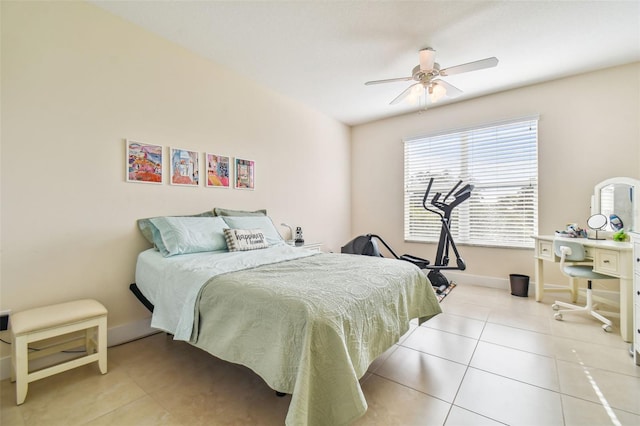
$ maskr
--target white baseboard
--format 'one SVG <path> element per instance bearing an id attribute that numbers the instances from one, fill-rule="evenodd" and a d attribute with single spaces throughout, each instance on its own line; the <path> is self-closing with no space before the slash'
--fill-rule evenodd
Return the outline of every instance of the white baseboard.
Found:
<path id="1" fill-rule="evenodd" d="M 108 329 L 107 341 L 109 347 L 124 343 L 159 332 L 159 330 L 151 328 L 150 324 L 151 322 L 151 317 L 148 318 L 129 323 L 114 327 Z"/>
<path id="2" fill-rule="evenodd" d="M 151 318 L 147 318 L 140 320 L 109 328 L 107 334 L 107 343 L 109 347 L 117 345 L 141 338 L 153 334 L 160 332 L 150 327 Z M 74 354 L 67 354 L 62 353 L 33 361 L 30 365 L 36 368 L 40 368 L 52 363 L 57 363 L 63 361 L 68 358 L 73 358 Z M 11 372 L 11 356 L 6 356 L 0 359 L 0 380 L 4 380 L 10 378 Z"/>
<path id="3" fill-rule="evenodd" d="M 502 278 L 483 276 L 472 275 L 453 270 L 451 271 L 444 271 L 447 278 L 452 281 L 457 285 L 474 285 L 506 290 L 510 292 L 510 282 L 509 278 Z M 619 291 L 615 291 L 600 289 L 594 290 L 594 297 L 607 306 L 614 309 L 619 306 L 620 296 Z M 531 278 L 528 289 L 528 297 L 535 297 L 535 281 Z M 545 283 L 545 288 L 553 287 L 562 288 L 566 288 L 566 285 Z M 582 287 L 578 290 L 585 290 Z M 584 291 L 581 295 L 584 296 Z"/>
<path id="4" fill-rule="evenodd" d="M 474 285 L 506 290 L 510 288 L 509 278 L 503 278 L 484 276 L 473 275 L 453 270 L 450 271 L 443 271 L 446 277 L 457 285 Z M 530 284 L 529 289 L 534 287 Z"/>

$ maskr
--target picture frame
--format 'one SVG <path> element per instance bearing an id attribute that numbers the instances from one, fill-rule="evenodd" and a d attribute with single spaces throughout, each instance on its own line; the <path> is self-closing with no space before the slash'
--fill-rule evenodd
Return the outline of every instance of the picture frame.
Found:
<path id="1" fill-rule="evenodd" d="M 170 173 L 169 180 L 171 185 L 190 186 L 199 186 L 199 152 L 178 148 L 170 148 L 169 151 Z"/>
<path id="2" fill-rule="evenodd" d="M 230 157 L 211 153 L 205 153 L 205 166 L 206 170 L 205 177 L 206 177 L 205 184 L 206 187 L 217 188 L 230 188 L 231 176 L 231 161 Z"/>
<path id="3" fill-rule="evenodd" d="M 235 183 L 234 187 L 237 189 L 255 190 L 255 161 L 247 159 L 238 158 L 236 157 L 234 161 L 235 177 L 234 183 Z"/>
<path id="4" fill-rule="evenodd" d="M 125 140 L 126 146 L 126 181 L 129 182 L 155 184 L 163 184 L 163 146 L 135 141 L 127 139 Z"/>

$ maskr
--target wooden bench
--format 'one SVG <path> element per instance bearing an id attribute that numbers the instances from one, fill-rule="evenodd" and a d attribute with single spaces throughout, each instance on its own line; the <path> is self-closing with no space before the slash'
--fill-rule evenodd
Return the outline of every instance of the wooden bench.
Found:
<path id="1" fill-rule="evenodd" d="M 16 395 L 17 405 L 22 404 L 26 397 L 29 383 L 73 368 L 97 361 L 102 374 L 107 373 L 107 309 L 97 301 L 90 299 L 85 299 L 26 310 L 11 315 L 12 359 L 11 379 L 16 382 Z M 86 347 L 86 355 L 45 368 L 29 373 L 29 360 L 50 355 L 82 346 Z M 35 351 L 30 352 L 29 345 L 33 342 L 37 342 L 52 338 L 61 338 L 54 343 Z M 74 332 L 76 335 L 66 339 L 60 337 Z M 79 331 L 84 331 L 83 335 L 77 337 Z"/>

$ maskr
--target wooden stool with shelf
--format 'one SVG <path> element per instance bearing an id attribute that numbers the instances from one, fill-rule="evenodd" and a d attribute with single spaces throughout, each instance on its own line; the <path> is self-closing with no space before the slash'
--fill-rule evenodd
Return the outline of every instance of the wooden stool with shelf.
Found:
<path id="1" fill-rule="evenodd" d="M 25 400 L 29 383 L 77 367 L 97 361 L 102 374 L 107 373 L 107 309 L 97 301 L 90 299 L 85 299 L 26 310 L 11 315 L 12 363 L 11 380 L 16 382 L 16 403 L 20 406 Z M 86 347 L 86 355 L 29 373 L 29 360 L 43 357 L 82 346 Z M 31 343 L 59 337 L 77 332 L 84 332 L 82 336 L 49 345 L 37 351 L 28 352 Z"/>

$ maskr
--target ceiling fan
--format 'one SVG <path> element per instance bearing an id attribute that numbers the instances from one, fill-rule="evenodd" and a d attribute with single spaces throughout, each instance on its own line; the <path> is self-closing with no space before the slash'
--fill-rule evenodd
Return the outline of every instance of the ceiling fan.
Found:
<path id="1" fill-rule="evenodd" d="M 436 102 L 445 96 L 452 97 L 460 95 L 462 91 L 454 86 L 437 77 L 446 77 L 451 75 L 494 67 L 499 63 L 497 57 L 492 57 L 447 68 L 441 70 L 439 64 L 435 62 L 435 50 L 429 47 L 419 50 L 419 64 L 412 69 L 412 76 L 380 80 L 368 81 L 364 85 L 372 85 L 392 82 L 409 81 L 413 80 L 417 82 L 410 86 L 390 102 L 391 105 L 397 104 L 406 99 L 418 99 L 424 92 L 432 102 Z"/>

